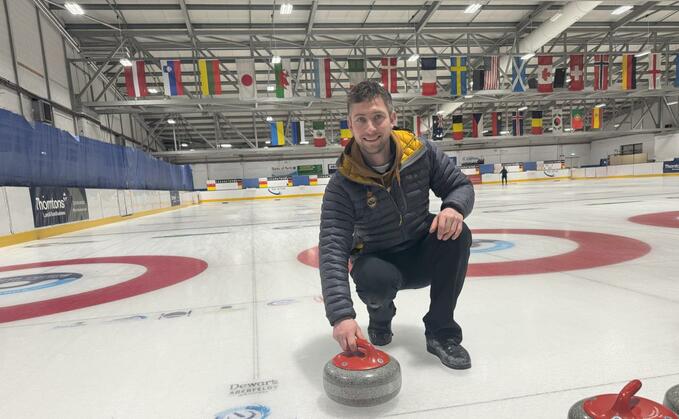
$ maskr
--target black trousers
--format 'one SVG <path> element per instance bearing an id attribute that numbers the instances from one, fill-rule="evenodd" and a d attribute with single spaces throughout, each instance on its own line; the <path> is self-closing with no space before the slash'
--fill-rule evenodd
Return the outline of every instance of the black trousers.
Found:
<path id="1" fill-rule="evenodd" d="M 453 337 L 459 344 L 462 340 L 462 329 L 454 319 L 454 310 L 465 280 L 472 241 L 472 235 L 465 223 L 462 232 L 456 240 L 439 241 L 435 233 L 426 235 L 423 239 L 408 249 L 392 253 L 386 252 L 358 255 L 354 260 L 351 275 L 354 281 L 358 295 L 367 306 L 370 319 L 370 327 L 378 328 L 388 326 L 395 313 L 394 299 L 399 290 L 422 288 L 430 285 L 430 303 L 429 310 L 423 318 L 426 336 Z"/>

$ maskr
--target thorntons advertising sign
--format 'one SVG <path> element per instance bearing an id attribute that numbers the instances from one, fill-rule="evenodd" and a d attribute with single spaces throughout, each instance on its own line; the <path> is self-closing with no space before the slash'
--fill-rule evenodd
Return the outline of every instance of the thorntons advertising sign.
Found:
<path id="1" fill-rule="evenodd" d="M 663 168 L 663 173 L 679 173 L 679 158 L 676 158 L 672 161 L 664 161 Z"/>
<path id="2" fill-rule="evenodd" d="M 89 218 L 88 208 L 86 194 L 84 188 L 42 187 L 31 187 L 30 191 L 34 222 L 35 227 L 41 227 L 76 221 L 85 220 Z"/>

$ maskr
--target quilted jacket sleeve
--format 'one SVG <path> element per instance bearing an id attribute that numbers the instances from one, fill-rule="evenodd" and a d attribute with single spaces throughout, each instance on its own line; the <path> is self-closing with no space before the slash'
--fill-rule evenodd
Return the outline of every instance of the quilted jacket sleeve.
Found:
<path id="1" fill-rule="evenodd" d="M 327 185 L 322 203 L 320 233 L 319 238 L 320 270 L 322 290 L 327 318 L 332 326 L 338 320 L 349 318 L 355 318 L 356 314 L 353 308 L 348 279 L 348 262 L 353 242 L 354 220 L 354 211 L 352 202 L 347 192 L 339 184 L 340 179 L 336 174 Z"/>
<path id="2" fill-rule="evenodd" d="M 451 207 L 457 210 L 466 218 L 471 212 L 474 204 L 475 194 L 473 186 L 471 182 L 464 173 L 452 163 L 451 159 L 446 155 L 435 145 L 427 140 L 426 144 L 430 158 L 431 167 L 430 178 L 430 187 L 435 194 L 442 199 L 442 209 L 446 207 Z"/>

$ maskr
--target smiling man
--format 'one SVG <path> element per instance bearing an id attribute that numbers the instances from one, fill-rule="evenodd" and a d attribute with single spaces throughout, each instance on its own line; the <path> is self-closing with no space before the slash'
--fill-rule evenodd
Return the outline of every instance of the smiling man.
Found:
<path id="1" fill-rule="evenodd" d="M 454 319 L 454 310 L 465 279 L 472 240 L 471 232 L 462 220 L 471 213 L 474 201 L 474 187 L 464 174 L 431 142 L 417 138 L 412 132 L 396 128 L 396 116 L 390 94 L 376 81 L 364 81 L 353 87 L 348 96 L 348 119 L 353 137 L 338 160 L 337 169 L 326 188 L 322 208 L 320 232 L 320 274 L 327 318 L 333 327 L 333 336 L 344 350 L 356 350 L 356 338 L 365 338 L 356 321 L 348 278 L 348 259 L 352 258 L 353 266 L 351 273 L 359 298 L 366 304 L 369 316 L 368 335 L 371 342 L 380 346 L 390 344 L 392 337 L 391 322 L 397 311 L 393 300 L 399 290 L 430 286 L 430 303 L 424 321 L 427 351 L 439 357 L 444 365 L 456 369 L 471 368 L 469 353 L 461 346 L 462 329 Z M 435 215 L 429 212 L 429 190 L 442 199 L 441 211 Z"/>

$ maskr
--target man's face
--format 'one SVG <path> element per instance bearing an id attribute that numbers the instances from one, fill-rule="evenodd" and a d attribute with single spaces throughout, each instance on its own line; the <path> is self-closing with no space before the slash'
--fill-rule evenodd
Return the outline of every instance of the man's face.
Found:
<path id="1" fill-rule="evenodd" d="M 371 101 L 352 104 L 348 123 L 355 139 L 365 157 L 373 161 L 382 162 L 390 157 L 390 147 L 389 143 L 392 128 L 396 123 L 396 112 L 390 114 L 386 105 L 380 96 Z"/>

